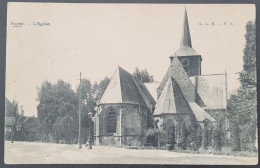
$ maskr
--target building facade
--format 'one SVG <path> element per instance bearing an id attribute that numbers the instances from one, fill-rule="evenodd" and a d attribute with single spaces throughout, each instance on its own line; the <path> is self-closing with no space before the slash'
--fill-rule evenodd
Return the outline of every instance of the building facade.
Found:
<path id="1" fill-rule="evenodd" d="M 156 90 L 148 90 L 144 84 L 122 68 L 118 67 L 103 95 L 98 105 L 98 109 L 94 119 L 95 121 L 95 143 L 98 145 L 141 145 L 145 131 L 149 128 L 158 128 L 169 133 L 167 140 L 170 143 L 174 138 L 178 139 L 182 133 L 183 127 L 187 128 L 196 123 L 201 128 L 205 128 L 210 129 L 217 125 L 220 121 L 217 116 L 218 113 L 224 113 L 226 109 L 226 97 L 227 93 L 226 80 L 226 74 L 204 75 L 201 74 L 201 68 L 202 56 L 192 48 L 191 37 L 189 27 L 187 12 L 185 8 L 183 27 L 180 48 L 170 56 L 170 64 L 167 71 L 158 86 Z M 148 88 L 154 88 L 151 84 Z"/>
<path id="2" fill-rule="evenodd" d="M 143 83 L 122 68 L 118 67 L 106 89 L 98 105 L 98 109 L 96 114 L 94 118 L 95 126 L 94 132 L 95 142 L 98 145 L 115 145 L 119 146 L 124 145 L 141 145 L 144 131 L 151 127 L 154 127 L 152 113 L 155 105 L 155 101 Z"/>

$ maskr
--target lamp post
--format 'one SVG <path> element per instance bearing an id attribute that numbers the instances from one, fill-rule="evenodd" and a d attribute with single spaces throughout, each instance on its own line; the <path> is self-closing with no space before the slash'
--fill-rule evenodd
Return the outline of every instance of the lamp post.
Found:
<path id="1" fill-rule="evenodd" d="M 80 78 L 79 93 L 79 130 L 78 145 L 78 149 L 82 149 L 81 142 L 81 71 L 80 74 Z"/>
<path id="2" fill-rule="evenodd" d="M 90 129 L 91 125 L 91 120 L 93 116 L 93 113 L 91 112 L 88 113 L 89 117 L 89 134 L 88 145 L 89 149 L 92 149 L 92 145 L 91 136 L 91 127 Z"/>

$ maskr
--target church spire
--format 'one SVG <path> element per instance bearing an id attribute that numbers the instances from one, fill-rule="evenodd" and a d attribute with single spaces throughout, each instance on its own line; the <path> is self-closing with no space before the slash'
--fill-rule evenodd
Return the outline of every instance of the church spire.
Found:
<path id="1" fill-rule="evenodd" d="M 191 39 L 188 20 L 186 8 L 185 6 L 184 20 L 183 25 L 182 36 L 181 41 L 180 48 L 184 47 L 188 47 L 192 48 Z"/>

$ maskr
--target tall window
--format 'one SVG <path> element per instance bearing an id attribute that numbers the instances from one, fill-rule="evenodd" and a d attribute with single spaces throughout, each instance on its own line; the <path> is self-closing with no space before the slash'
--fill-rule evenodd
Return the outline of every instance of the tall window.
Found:
<path id="1" fill-rule="evenodd" d="M 112 109 L 109 109 L 107 117 L 107 133 L 116 133 L 117 119 L 115 111 L 111 108 Z"/>

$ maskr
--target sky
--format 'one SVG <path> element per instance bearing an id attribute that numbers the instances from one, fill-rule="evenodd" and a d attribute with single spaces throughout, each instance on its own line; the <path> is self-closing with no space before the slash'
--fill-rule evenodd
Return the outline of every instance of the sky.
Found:
<path id="1" fill-rule="evenodd" d="M 26 116 L 37 116 L 37 88 L 46 80 L 56 84 L 58 78 L 70 83 L 74 91 L 79 83 L 79 75 L 82 71 L 82 77 L 98 82 L 106 77 L 111 78 L 118 65 L 131 73 L 134 72 L 136 65 L 140 68 L 146 68 L 156 81 L 161 81 L 170 63 L 169 57 L 180 47 L 182 29 L 185 5 L 187 10 L 192 46 L 202 57 L 202 74 L 215 74 L 227 72 L 228 76 L 228 90 L 231 94 L 239 87 L 238 74 L 242 69 L 243 61 L 243 51 L 245 44 L 245 25 L 250 20 L 255 20 L 255 6 L 249 4 L 233 5 L 173 4 L 82 4 L 77 3 L 73 4 L 41 3 L 22 3 L 8 2 L 7 25 L 6 77 L 6 97 L 10 100 L 16 99 L 23 108 Z M 40 27 L 37 22 L 48 24 Z"/>

